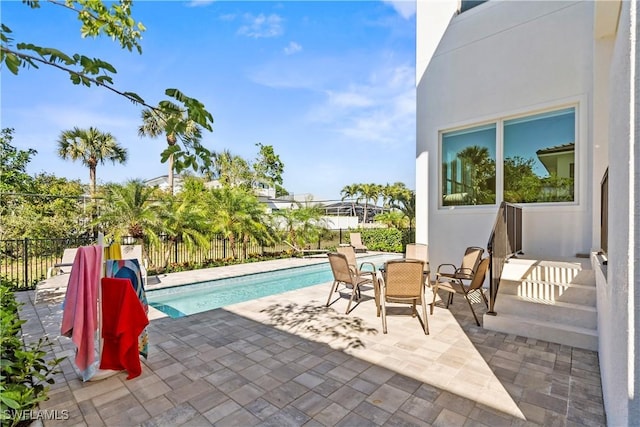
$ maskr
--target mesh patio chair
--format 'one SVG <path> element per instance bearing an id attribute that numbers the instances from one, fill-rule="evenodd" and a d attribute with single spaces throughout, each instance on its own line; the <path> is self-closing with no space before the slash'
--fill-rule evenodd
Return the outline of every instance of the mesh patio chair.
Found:
<path id="1" fill-rule="evenodd" d="M 427 286 L 431 286 L 430 275 L 430 268 L 428 252 L 428 245 L 416 243 L 406 244 L 405 253 L 405 259 L 415 259 L 420 260 L 424 262 L 424 269 L 425 283 Z"/>
<path id="2" fill-rule="evenodd" d="M 405 260 L 393 260 L 385 262 L 384 275 L 384 280 L 380 292 L 380 302 L 382 315 L 383 333 L 387 334 L 386 303 L 400 303 L 412 305 L 412 316 L 416 318 L 417 314 L 416 306 L 419 301 L 422 307 L 422 322 L 425 335 L 429 334 L 428 320 L 426 311 L 425 288 L 423 276 L 424 266 L 424 262 L 420 260 L 407 259 Z"/>
<path id="3" fill-rule="evenodd" d="M 453 264 L 440 264 L 437 269 L 436 276 L 436 282 L 440 277 L 453 278 L 463 280 L 471 280 L 474 276 L 483 255 L 484 249 L 480 247 L 467 247 L 461 264 L 458 268 Z"/>
<path id="4" fill-rule="evenodd" d="M 473 292 L 478 291 L 487 307 L 488 307 L 488 302 L 483 289 L 483 285 L 490 260 L 487 256 L 479 264 L 473 276 L 469 285 L 465 285 L 461 279 L 445 277 L 441 276 L 434 284 L 433 292 L 434 298 L 431 308 L 431 315 L 433 313 L 437 291 L 441 289 L 448 292 L 446 307 L 448 308 L 453 298 L 454 294 L 458 293 L 462 294 L 465 298 L 473 315 L 477 325 L 480 326 L 480 323 L 476 314 L 469 296 Z"/>
<path id="5" fill-rule="evenodd" d="M 358 266 L 355 249 L 351 246 L 341 246 L 335 249 L 337 252 L 345 255 L 350 267 L 355 273 L 359 274 L 365 271 L 369 271 L 376 272 L 376 267 L 374 263 L 366 261 L 364 261 Z M 368 270 L 363 270 L 366 266 Z"/>
<path id="6" fill-rule="evenodd" d="M 361 297 L 361 293 L 360 286 L 367 284 L 372 284 L 375 291 L 377 284 L 376 272 L 367 272 L 357 273 L 351 268 L 345 255 L 338 253 L 327 253 L 334 278 L 330 293 L 326 304 L 327 308 L 332 303 L 331 300 L 333 293 L 338 291 L 339 284 L 342 284 L 351 289 L 351 293 L 348 305 L 345 313 L 348 314 L 352 303 L 357 293 L 358 295 L 358 301 Z M 379 308 L 378 301 L 378 293 L 376 289 L 376 304 Z"/>

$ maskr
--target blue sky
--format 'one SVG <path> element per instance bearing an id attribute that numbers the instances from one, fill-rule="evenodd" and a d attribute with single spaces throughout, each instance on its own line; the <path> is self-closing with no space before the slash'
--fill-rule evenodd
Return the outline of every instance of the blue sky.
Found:
<path id="1" fill-rule="evenodd" d="M 214 118 L 213 133 L 206 132 L 202 143 L 214 152 L 226 149 L 251 161 L 257 156 L 257 143 L 272 146 L 285 165 L 284 187 L 295 194 L 312 193 L 316 200 L 340 198 L 340 190 L 347 184 L 402 182 L 415 189 L 415 1 L 256 2 L 230 1 L 209 2 L 134 1 L 133 16 L 147 27 L 142 40 L 142 55 L 124 50 L 107 38 L 81 39 L 77 18 L 63 8 L 44 3 L 40 9 L 33 10 L 19 2 L 1 2 L 2 23 L 12 28 L 15 42 L 28 42 L 106 60 L 117 69 L 113 85 L 121 90 L 136 92 L 152 105 L 165 98 L 164 89 L 174 87 L 203 102 Z M 135 178 L 147 179 L 167 174 L 167 165 L 159 162 L 165 140 L 137 137 L 141 108 L 106 90 L 73 85 L 65 73 L 41 65 L 40 69 L 22 69 L 17 77 L 2 69 L 1 104 L 1 126 L 15 128 L 13 144 L 21 149 L 34 148 L 39 152 L 29 165 L 29 173 L 47 172 L 88 183 L 88 170 L 80 164 L 57 158 L 56 141 L 61 131 L 92 126 L 112 134 L 128 150 L 130 158 L 126 165 L 99 165 L 97 172 L 98 183 L 121 182 Z"/>

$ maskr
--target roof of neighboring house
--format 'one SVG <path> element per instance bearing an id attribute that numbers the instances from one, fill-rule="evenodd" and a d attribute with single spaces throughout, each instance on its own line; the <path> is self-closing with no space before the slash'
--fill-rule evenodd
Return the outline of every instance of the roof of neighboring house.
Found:
<path id="1" fill-rule="evenodd" d="M 536 152 L 537 155 L 546 154 L 550 154 L 566 152 L 574 151 L 575 149 L 575 143 L 572 143 L 574 142 L 566 144 L 560 145 L 538 150 Z"/>

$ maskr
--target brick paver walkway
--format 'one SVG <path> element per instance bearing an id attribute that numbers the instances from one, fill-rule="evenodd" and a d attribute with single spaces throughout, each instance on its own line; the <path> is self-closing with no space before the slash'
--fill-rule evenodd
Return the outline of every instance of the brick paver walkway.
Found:
<path id="1" fill-rule="evenodd" d="M 488 331 L 476 326 L 465 302 L 458 296 L 449 311 L 440 303 L 429 317 L 430 335 L 425 336 L 418 318 L 412 318 L 404 308 L 392 309 L 388 319 L 388 334 L 383 334 L 380 319 L 376 317 L 372 291 L 364 292 L 362 302 L 346 316 L 347 293 L 328 308 L 324 306 L 330 287 L 328 283 L 176 319 L 154 316 L 149 328 L 151 350 L 140 377 L 128 381 L 124 372 L 101 381 L 82 383 L 72 363 L 74 348 L 69 338 L 59 336 L 61 312 L 60 301 L 44 298 L 33 306 L 33 291 L 17 294 L 25 304 L 20 315 L 29 321 L 24 326 L 25 339 L 36 339 L 46 333 L 55 344 L 51 354 L 70 356 L 62 363 L 62 373 L 57 375 L 48 400 L 40 408 L 69 411 L 69 421 L 44 421 L 45 426 L 209 426 L 444 426 L 606 426 L 603 406 L 597 353 L 542 341 Z M 253 270 L 288 264 L 283 260 L 260 267 L 260 263 L 250 265 Z M 214 268 L 217 275 L 241 270 L 236 269 Z M 483 303 L 474 304 L 479 313 L 485 312 Z M 179 280 L 188 280 L 189 274 L 180 272 Z M 163 283 L 171 283 L 171 277 L 163 277 Z M 198 280 L 210 273 L 200 271 Z"/>

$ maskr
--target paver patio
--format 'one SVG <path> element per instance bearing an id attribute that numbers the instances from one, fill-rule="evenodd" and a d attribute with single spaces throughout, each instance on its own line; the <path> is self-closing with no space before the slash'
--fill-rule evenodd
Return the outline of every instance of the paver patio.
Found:
<path id="1" fill-rule="evenodd" d="M 459 295 L 448 311 L 441 303 L 429 317 L 430 335 L 425 336 L 418 319 L 410 317 L 408 308 L 392 309 L 388 319 L 388 334 L 383 334 L 370 289 L 364 292 L 362 301 L 346 316 L 347 292 L 327 309 L 324 305 L 330 288 L 330 282 L 176 319 L 165 317 L 154 311 L 149 328 L 150 348 L 140 377 L 127 381 L 125 372 L 100 381 L 82 383 L 72 363 L 74 347 L 69 338 L 59 337 L 61 310 L 59 294 L 43 297 L 33 306 L 33 292 L 17 293 L 20 300 L 26 303 L 20 317 L 28 320 L 23 329 L 27 341 L 47 334 L 55 344 L 52 353 L 68 356 L 42 409 L 69 411 L 69 420 L 44 420 L 44 426 L 179 426 L 335 426 L 530 426 L 606 426 L 597 353 L 547 342 L 489 331 L 476 326 L 466 303 Z M 315 258 L 275 261 L 181 273 L 160 277 L 161 286 L 323 261 Z M 485 306 L 478 300 L 473 307 L 482 314 Z"/>

